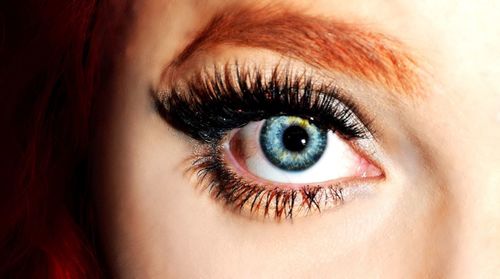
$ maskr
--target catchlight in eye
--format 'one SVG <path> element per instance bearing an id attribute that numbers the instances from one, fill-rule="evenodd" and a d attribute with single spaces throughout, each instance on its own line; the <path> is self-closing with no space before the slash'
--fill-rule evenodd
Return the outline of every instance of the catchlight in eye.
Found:
<path id="1" fill-rule="evenodd" d="M 305 119 L 292 116 L 281 116 L 274 117 L 264 121 L 260 134 L 260 144 L 263 152 L 269 161 L 279 168 L 290 171 L 299 171 L 307 169 L 313 165 L 320 159 L 324 152 L 327 144 L 327 131 L 320 129 Z"/>
<path id="2" fill-rule="evenodd" d="M 378 168 L 369 162 L 350 145 L 348 141 L 333 131 L 321 129 L 306 119 L 295 116 L 277 116 L 264 120 L 250 123 L 233 133 L 228 142 L 228 156 L 237 167 L 243 177 L 249 176 L 253 179 L 264 181 L 272 185 L 272 183 L 294 185 L 308 185 L 326 183 L 343 179 L 361 177 L 373 177 L 378 176 L 382 173 Z"/>

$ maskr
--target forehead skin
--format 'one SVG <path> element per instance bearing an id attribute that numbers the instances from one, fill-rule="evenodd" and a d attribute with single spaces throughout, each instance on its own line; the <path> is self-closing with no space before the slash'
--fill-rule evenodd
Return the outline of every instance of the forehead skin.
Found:
<path id="1" fill-rule="evenodd" d="M 382 130 L 382 146 L 388 158 L 385 163 L 388 180 L 377 195 L 339 211 L 280 225 L 253 223 L 226 214 L 203 193 L 196 192 L 191 182 L 182 177 L 180 163 L 191 150 L 180 135 L 165 124 L 150 107 L 148 90 L 160 84 L 164 70 L 210 20 L 213 15 L 235 5 L 243 5 L 243 1 L 186 1 L 151 0 L 134 3 L 126 50 L 120 57 L 113 89 L 117 94 L 112 98 L 99 136 L 103 143 L 97 169 L 100 201 L 108 261 L 117 275 L 127 278 L 311 278 L 428 278 L 497 278 L 500 267 L 500 150 L 497 146 L 500 141 L 500 35 L 500 1 L 439 1 L 379 0 L 272 1 L 272 5 L 291 7 L 309 16 L 323 17 L 354 24 L 396 39 L 406 46 L 426 72 L 424 98 L 412 99 L 402 97 L 393 102 L 375 88 L 372 95 L 358 97 L 373 100 L 371 107 Z M 262 49 L 250 49 L 251 56 L 265 55 Z M 266 1 L 249 1 L 251 5 L 266 5 Z M 232 49 L 228 47 L 221 56 L 232 56 Z"/>

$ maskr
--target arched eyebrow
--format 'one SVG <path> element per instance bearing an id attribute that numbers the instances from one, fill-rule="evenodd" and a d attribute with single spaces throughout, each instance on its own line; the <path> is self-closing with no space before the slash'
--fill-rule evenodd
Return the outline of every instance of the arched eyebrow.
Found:
<path id="1" fill-rule="evenodd" d="M 293 10 L 270 6 L 261 8 L 230 8 L 214 15 L 210 21 L 170 64 L 168 68 L 174 68 L 182 64 L 197 52 L 207 50 L 222 45 L 229 45 L 254 48 L 264 48 L 292 58 L 299 59 L 315 67 L 336 71 L 349 76 L 369 81 L 376 85 L 382 86 L 390 91 L 404 95 L 418 95 L 422 93 L 421 80 L 418 73 L 421 72 L 415 60 L 400 41 L 383 34 L 364 30 L 361 26 L 340 21 L 306 15 Z"/>

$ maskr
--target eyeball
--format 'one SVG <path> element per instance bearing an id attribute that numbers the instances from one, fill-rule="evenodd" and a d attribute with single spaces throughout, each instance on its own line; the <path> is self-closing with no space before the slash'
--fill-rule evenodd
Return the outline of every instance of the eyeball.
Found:
<path id="1" fill-rule="evenodd" d="M 307 119 L 295 116 L 277 116 L 256 122 L 252 122 L 234 132 L 227 141 L 226 148 L 230 164 L 245 178 L 265 184 L 285 184 L 289 186 L 300 185 L 316 185 L 341 181 L 351 178 L 376 177 L 382 174 L 381 170 L 356 151 L 348 141 L 333 131 L 320 128 Z"/>

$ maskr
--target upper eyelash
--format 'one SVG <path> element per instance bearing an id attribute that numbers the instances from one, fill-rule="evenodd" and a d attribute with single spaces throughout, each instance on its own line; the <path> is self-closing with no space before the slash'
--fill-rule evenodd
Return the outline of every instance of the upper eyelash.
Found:
<path id="1" fill-rule="evenodd" d="M 341 94 L 339 87 L 323 84 L 315 85 L 312 78 L 304 74 L 292 74 L 289 70 L 278 65 L 274 67 L 271 76 L 266 78 L 258 68 L 249 69 L 244 67 L 240 68 L 237 63 L 233 69 L 228 63 L 221 69 L 215 67 L 211 75 L 207 71 L 201 72 L 192 79 L 185 81 L 182 85 L 163 92 L 163 98 L 157 100 L 157 108 L 161 115 L 172 125 L 195 139 L 205 142 L 219 142 L 230 130 L 242 127 L 252 121 L 257 121 L 278 115 L 292 115 L 306 118 L 319 127 L 336 131 L 346 138 L 370 138 L 372 134 L 369 121 L 360 121 L 356 115 L 360 115 L 352 102 Z"/>

